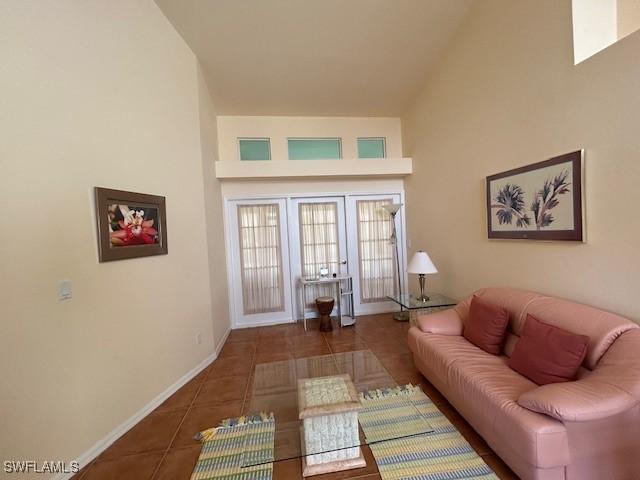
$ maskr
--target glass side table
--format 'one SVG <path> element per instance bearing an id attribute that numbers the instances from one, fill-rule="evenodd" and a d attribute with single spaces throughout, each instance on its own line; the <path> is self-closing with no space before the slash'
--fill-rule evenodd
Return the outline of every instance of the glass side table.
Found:
<path id="1" fill-rule="evenodd" d="M 430 298 L 426 301 L 419 300 L 416 296 L 410 294 L 406 294 L 387 296 L 388 299 L 398 304 L 408 312 L 408 319 L 412 327 L 413 326 L 417 325 L 417 317 L 422 314 L 431 313 L 455 306 L 458 302 L 441 294 L 429 292 L 425 294 Z"/>

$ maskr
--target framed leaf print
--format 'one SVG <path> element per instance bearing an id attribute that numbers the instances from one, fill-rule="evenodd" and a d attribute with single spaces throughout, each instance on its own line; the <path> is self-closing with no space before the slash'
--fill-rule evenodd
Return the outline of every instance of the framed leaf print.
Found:
<path id="1" fill-rule="evenodd" d="M 95 203 L 98 232 L 99 262 L 126 259 L 154 255 L 168 254 L 165 197 L 161 196 L 95 187 Z"/>
<path id="2" fill-rule="evenodd" d="M 583 224 L 584 220 L 583 197 L 583 151 L 579 150 L 547 160 L 486 177 L 486 197 L 487 205 L 488 239 L 519 239 L 544 240 L 583 241 Z"/>

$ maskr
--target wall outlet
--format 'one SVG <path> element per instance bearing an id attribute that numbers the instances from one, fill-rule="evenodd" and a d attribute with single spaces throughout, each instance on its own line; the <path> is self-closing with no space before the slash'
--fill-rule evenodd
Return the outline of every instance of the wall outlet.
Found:
<path id="1" fill-rule="evenodd" d="M 201 333 L 197 333 L 195 339 L 197 345 L 198 343 L 198 345 L 202 343 Z"/>
<path id="2" fill-rule="evenodd" d="M 59 283 L 58 288 L 58 298 L 60 301 L 72 299 L 72 286 L 70 281 L 68 280 L 64 280 Z"/>

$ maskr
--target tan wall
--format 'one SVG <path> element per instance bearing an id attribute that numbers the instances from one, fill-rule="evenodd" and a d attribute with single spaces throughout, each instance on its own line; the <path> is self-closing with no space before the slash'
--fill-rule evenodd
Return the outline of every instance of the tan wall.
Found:
<path id="1" fill-rule="evenodd" d="M 4 216 L 0 228 L 0 417 L 0 459 L 73 459 L 84 452 L 214 352 L 211 299 L 225 298 L 224 307 L 214 306 L 215 313 L 227 308 L 224 280 L 215 283 L 216 294 L 210 291 L 204 196 L 219 187 L 203 188 L 197 67 L 195 57 L 152 1 L 125 2 L 8 0 L 0 6 L 2 106 L 0 110 L 0 199 Z M 99 264 L 97 256 L 92 190 L 95 185 L 165 195 L 167 200 L 169 255 Z M 57 301 L 56 284 L 65 278 L 73 281 L 73 300 Z M 220 196 L 205 209 L 214 223 Z M 195 334 L 202 334 L 202 344 L 196 345 Z M 225 327 L 216 326 L 216 336 Z"/>
<path id="2" fill-rule="evenodd" d="M 617 34 L 618 38 L 622 38 L 640 29 L 640 0 L 617 0 Z"/>
<path id="3" fill-rule="evenodd" d="M 212 307 L 213 330 L 216 348 L 220 348 L 225 340 L 231 326 L 229 317 L 227 279 L 224 231 L 224 220 L 222 204 L 221 183 L 215 176 L 215 162 L 217 158 L 217 141 L 216 112 L 200 66 L 198 66 L 198 90 L 200 102 L 200 130 L 202 146 L 202 159 L 204 186 L 204 200 L 206 215 L 209 276 Z"/>
<path id="4" fill-rule="evenodd" d="M 479 2 L 444 55 L 429 84 L 403 119 L 405 155 L 414 157 L 414 174 L 405 181 L 408 207 L 408 227 L 413 249 L 426 248 L 441 272 L 429 278 L 433 287 L 459 298 L 482 286 L 503 285 L 527 288 L 600 306 L 640 320 L 640 305 L 637 291 L 640 280 L 639 222 L 636 216 L 640 202 L 640 137 L 637 130 L 640 123 L 640 62 L 636 61 L 640 46 L 640 34 L 633 34 L 574 67 L 573 62 L 570 0 L 547 0 L 516 2 L 509 0 L 485 0 Z M 586 200 L 587 244 L 525 241 L 487 241 L 484 180 L 486 176 L 581 148 L 586 148 Z"/>

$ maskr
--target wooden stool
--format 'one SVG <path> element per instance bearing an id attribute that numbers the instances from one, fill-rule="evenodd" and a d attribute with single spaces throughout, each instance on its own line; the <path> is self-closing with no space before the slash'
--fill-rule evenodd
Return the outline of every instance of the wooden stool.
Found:
<path id="1" fill-rule="evenodd" d="M 316 298 L 316 305 L 318 309 L 320 316 L 320 323 L 319 330 L 322 332 L 327 332 L 332 331 L 332 324 L 330 314 L 333 309 L 334 305 L 334 297 L 328 297 L 324 296 Z"/>

